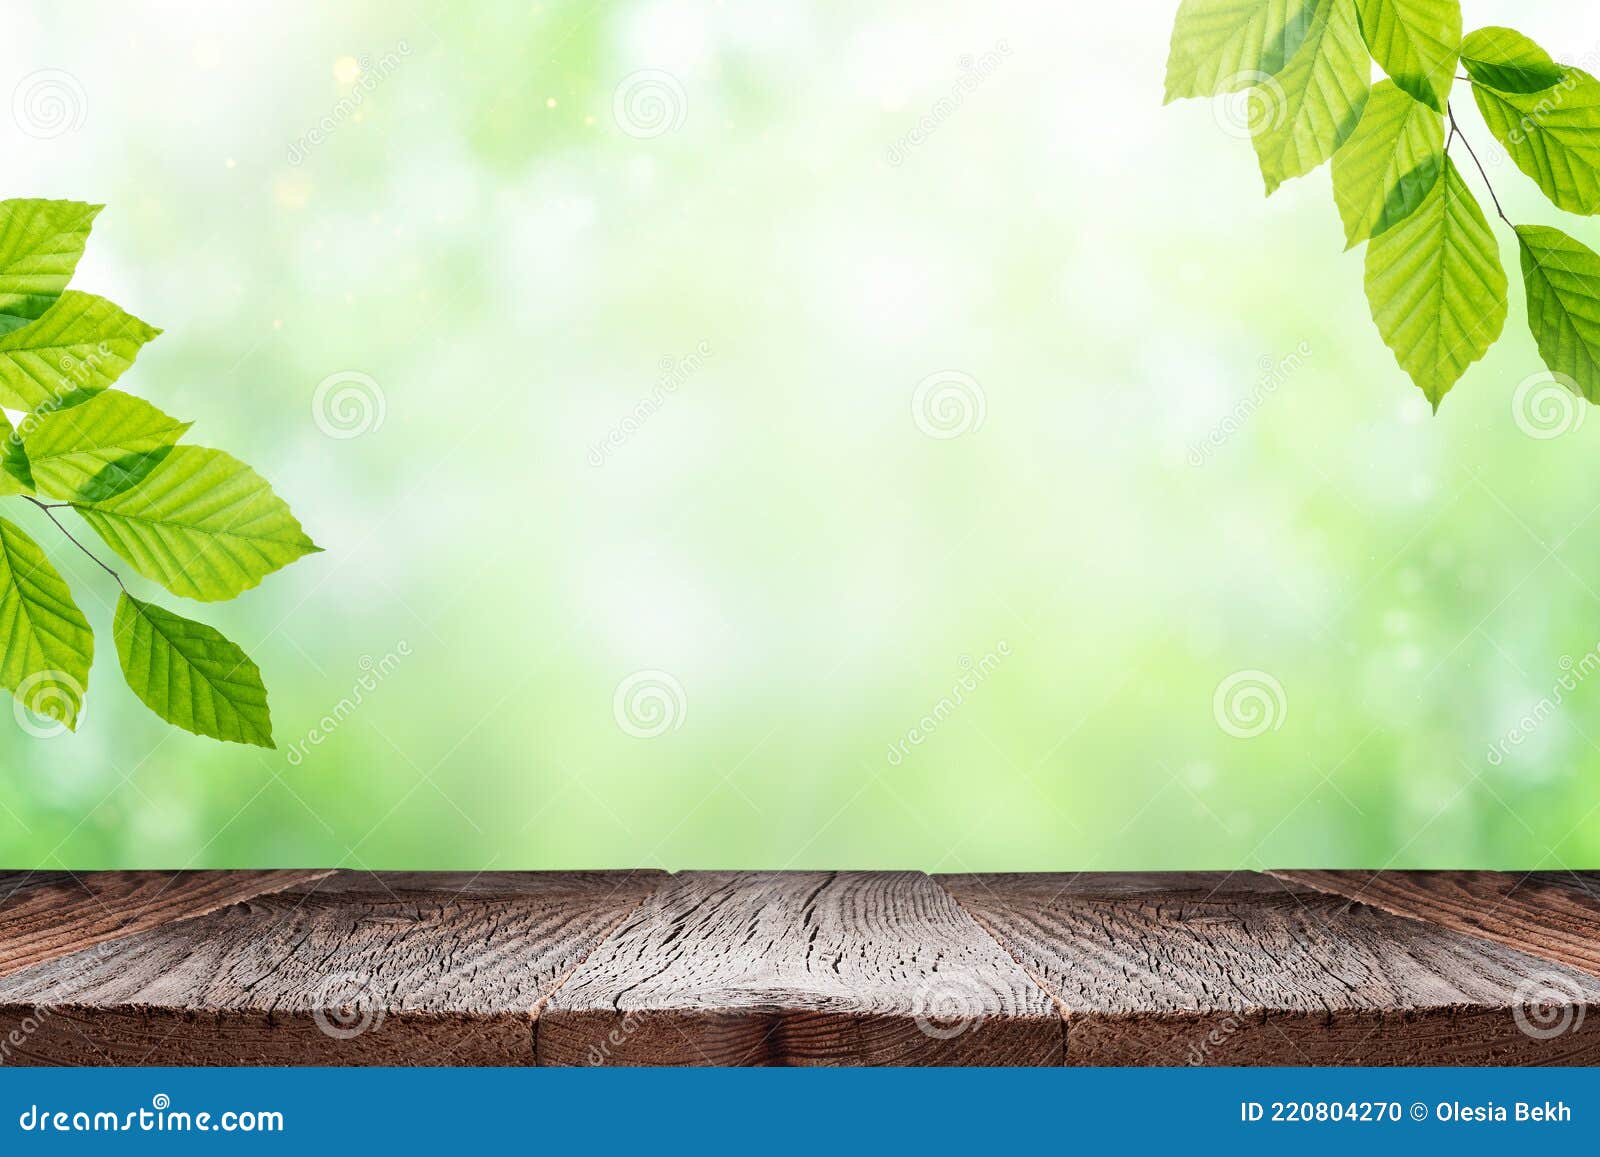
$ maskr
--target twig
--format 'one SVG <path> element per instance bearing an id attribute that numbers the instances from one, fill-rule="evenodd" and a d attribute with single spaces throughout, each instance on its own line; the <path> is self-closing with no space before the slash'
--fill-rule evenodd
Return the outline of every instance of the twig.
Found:
<path id="1" fill-rule="evenodd" d="M 83 544 L 56 516 L 54 510 L 71 506 L 70 503 L 51 504 L 43 502 L 32 496 L 23 495 L 30 502 L 42 511 L 65 537 L 94 563 L 112 577 L 123 592 L 127 594 L 127 589 L 120 575 Z"/>
<path id="2" fill-rule="evenodd" d="M 1502 208 L 1486 170 L 1468 138 L 1460 129 L 1451 105 L 1447 104 L 1451 131 L 1446 143 L 1446 151 L 1454 140 L 1459 138 L 1467 150 L 1480 174 L 1498 215 L 1505 224 L 1515 229 L 1515 225 L 1511 221 Z"/>

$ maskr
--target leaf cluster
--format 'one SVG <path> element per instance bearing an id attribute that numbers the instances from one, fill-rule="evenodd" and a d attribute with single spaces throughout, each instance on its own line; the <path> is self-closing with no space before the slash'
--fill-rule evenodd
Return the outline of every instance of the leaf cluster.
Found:
<path id="1" fill-rule="evenodd" d="M 1174 25 L 1166 75 L 1166 100 L 1246 93 L 1252 140 L 1268 193 L 1331 160 L 1334 196 L 1349 247 L 1367 244 L 1365 286 L 1374 323 L 1398 362 L 1435 407 L 1501 335 L 1508 312 L 1508 281 L 1490 221 L 1457 166 L 1451 149 L 1460 141 L 1487 188 L 1496 213 L 1517 236 L 1531 328 L 1543 360 L 1556 379 L 1591 402 L 1600 402 L 1600 256 L 1562 230 L 1508 219 L 1449 105 L 1454 84 L 1466 82 L 1489 129 L 1513 161 L 1558 209 L 1585 216 L 1600 213 L 1600 82 L 1579 68 L 1558 64 L 1536 42 L 1508 28 L 1488 27 L 1464 35 L 1460 0 L 1183 0 Z M 1372 83 L 1374 60 L 1386 77 Z"/>
<path id="2" fill-rule="evenodd" d="M 0 493 L 34 505 L 112 578 L 120 589 L 112 631 L 121 669 L 132 692 L 158 716 L 197 735 L 267 747 L 274 746 L 267 694 L 258 669 L 242 649 L 211 627 L 140 598 L 62 522 L 58 512 L 72 512 L 138 574 L 180 597 L 201 601 L 229 600 L 316 547 L 284 502 L 255 471 L 223 451 L 185 443 L 191 425 L 114 386 L 160 331 L 99 296 L 67 289 L 101 206 L 68 201 L 16 199 L 0 201 L 0 461 Z M 29 712 L 75 730 L 87 696 L 95 642 L 93 632 L 66 582 L 37 543 L 12 521 L 0 516 L 0 684 Z"/>

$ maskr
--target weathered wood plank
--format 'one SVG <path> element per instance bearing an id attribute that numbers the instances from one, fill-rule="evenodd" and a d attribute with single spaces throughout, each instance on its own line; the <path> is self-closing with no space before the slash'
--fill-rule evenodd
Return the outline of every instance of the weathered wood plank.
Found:
<path id="1" fill-rule="evenodd" d="M 838 1064 L 1061 1064 L 1063 1028 L 1046 995 L 926 876 L 913 873 L 801 873 L 686 873 L 675 877 L 615 931 L 553 996 L 537 1025 L 537 1053 L 540 1064 L 807 1065 Z"/>
<path id="2" fill-rule="evenodd" d="M 97 872 L 77 874 L 68 872 L 8 873 L 0 881 L 0 976 L 54 958 L 176 920 L 198 916 L 239 901 L 316 879 L 329 874 L 325 870 Z"/>
<path id="3" fill-rule="evenodd" d="M 654 888 L 660 873 L 521 873 L 462 875 L 340 873 L 327 879 L 250 899 L 208 915 L 164 926 L 0 977 L 0 1041 L 22 1033 L 9 1058 L 15 1063 L 179 1064 L 531 1064 L 534 1020 L 552 989 Z"/>
<path id="4" fill-rule="evenodd" d="M 938 878 L 1057 999 L 1068 1024 L 1067 1063 L 1112 1065 L 1253 1064 L 1539 1064 L 1600 1063 L 1600 983 L 1584 973 L 1480 939 L 1336 898 L 1301 884 L 1250 875 L 1140 876 L 958 876 Z"/>
<path id="5" fill-rule="evenodd" d="M 1382 909 L 1393 914 L 1426 920 L 1600 976 L 1600 873 L 1504 873 L 1473 871 L 1307 871 L 1276 871 L 1273 875 Z"/>

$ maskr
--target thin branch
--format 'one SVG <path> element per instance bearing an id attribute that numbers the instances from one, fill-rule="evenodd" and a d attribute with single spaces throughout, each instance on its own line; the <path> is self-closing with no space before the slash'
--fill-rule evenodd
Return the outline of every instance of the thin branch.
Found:
<path id="1" fill-rule="evenodd" d="M 43 502 L 31 496 L 24 495 L 28 501 L 44 512 L 49 519 L 66 538 L 101 569 L 111 576 L 126 594 L 127 589 L 120 575 L 90 550 L 57 518 L 54 511 L 70 505 L 70 503 L 51 504 Z"/>
<path id="2" fill-rule="evenodd" d="M 1453 110 L 1453 106 L 1446 104 L 1452 131 L 1446 145 L 1447 151 L 1450 143 L 1459 138 L 1471 157 L 1488 191 L 1497 213 L 1503 222 L 1514 229 L 1514 225 L 1504 211 L 1500 203 L 1484 166 L 1466 135 L 1461 131 Z"/>

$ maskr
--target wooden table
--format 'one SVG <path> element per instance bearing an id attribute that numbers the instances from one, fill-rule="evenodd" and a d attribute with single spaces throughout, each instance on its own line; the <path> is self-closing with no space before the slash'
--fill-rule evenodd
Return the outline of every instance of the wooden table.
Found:
<path id="1" fill-rule="evenodd" d="M 811 1065 L 1600 1064 L 1600 873 L 1324 872 L 926 876 L 918 873 L 385 873 L 296 871 L 0 873 L 0 1063 L 132 1064 Z"/>

